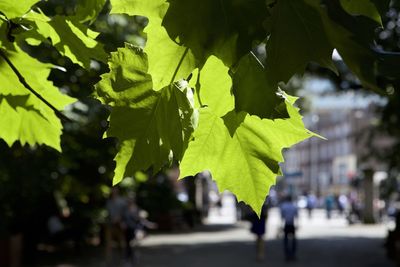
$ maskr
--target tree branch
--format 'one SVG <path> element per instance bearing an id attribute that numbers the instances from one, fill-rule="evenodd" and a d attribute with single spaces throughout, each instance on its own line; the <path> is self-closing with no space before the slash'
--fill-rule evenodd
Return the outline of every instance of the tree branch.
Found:
<path id="1" fill-rule="evenodd" d="M 16 75 L 18 78 L 20 83 L 40 100 L 55 112 L 55 113 L 61 120 L 71 122 L 73 121 L 62 113 L 55 107 L 49 102 L 45 99 L 28 84 L 25 79 L 15 66 L 3 51 L 4 50 L 0 49 L 0 55 L 7 63 Z"/>

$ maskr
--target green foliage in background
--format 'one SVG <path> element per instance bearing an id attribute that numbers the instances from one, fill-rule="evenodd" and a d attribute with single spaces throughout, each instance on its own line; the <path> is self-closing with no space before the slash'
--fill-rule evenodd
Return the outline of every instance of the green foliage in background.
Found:
<path id="1" fill-rule="evenodd" d="M 279 86 L 296 74 L 302 74 L 309 63 L 313 62 L 336 72 L 331 56 L 335 48 L 365 88 L 382 93 L 386 91 L 378 82 L 383 78 L 396 79 L 400 77 L 399 54 L 386 52 L 375 45 L 375 30 L 382 25 L 381 16 L 389 6 L 389 1 L 359 0 L 205 0 L 111 0 L 111 14 L 122 14 L 147 18 L 147 25 L 143 32 L 147 41 L 141 47 L 128 44 L 109 54 L 104 50 L 100 34 L 90 29 L 107 1 L 101 0 L 79 1 L 74 14 L 48 16 L 35 5 L 36 1 L 13 2 L 1 0 L 0 47 L 2 54 L 0 62 L 0 122 L 2 126 L 0 136 L 10 145 L 18 140 L 23 144 L 44 144 L 59 150 L 62 125 L 58 117 L 64 117 L 59 111 L 75 100 L 62 93 L 47 79 L 52 65 L 30 57 L 29 48 L 46 45 L 51 46 L 61 55 L 82 68 L 89 70 L 108 61 L 109 72 L 102 75 L 92 95 L 111 108 L 109 127 L 104 137 L 116 137 L 119 141 L 114 180 L 118 184 L 124 177 L 133 176 L 138 171 L 151 169 L 155 172 L 175 161 L 180 162 L 182 178 L 204 170 L 210 170 L 221 191 L 228 189 L 259 213 L 270 187 L 281 173 L 279 163 L 283 161 L 282 150 L 314 135 L 305 128 L 293 97 L 280 90 Z M 254 51 L 264 45 L 267 54 L 264 66 L 256 57 Z M 20 73 L 30 87 L 51 104 L 51 108 L 30 91 L 16 72 Z"/>

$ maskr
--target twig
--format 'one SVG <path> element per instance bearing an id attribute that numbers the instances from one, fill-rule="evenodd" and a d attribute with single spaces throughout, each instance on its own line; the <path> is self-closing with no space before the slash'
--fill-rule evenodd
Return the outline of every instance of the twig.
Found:
<path id="1" fill-rule="evenodd" d="M 186 48 L 184 51 L 184 52 L 181 57 L 177 67 L 176 68 L 174 72 L 170 83 L 173 83 L 178 72 L 189 50 L 189 48 Z"/>
<path id="2" fill-rule="evenodd" d="M 199 103 L 200 107 L 204 107 L 204 106 L 201 99 L 200 92 L 201 87 L 200 82 L 200 76 L 201 72 L 199 71 L 197 78 L 196 84 L 195 86 L 197 98 Z"/>

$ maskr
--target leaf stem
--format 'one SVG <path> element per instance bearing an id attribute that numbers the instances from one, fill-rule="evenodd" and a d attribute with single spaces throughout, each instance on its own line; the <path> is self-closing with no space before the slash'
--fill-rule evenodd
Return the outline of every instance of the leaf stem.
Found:
<path id="1" fill-rule="evenodd" d="M 196 87 L 196 93 L 197 97 L 200 107 L 204 107 L 204 106 L 201 99 L 200 94 L 200 76 L 201 72 L 199 71 L 197 78 L 196 84 L 195 89 Z"/>
<path id="2" fill-rule="evenodd" d="M 182 65 L 183 61 L 187 54 L 189 50 L 189 49 L 187 46 L 186 48 L 180 59 L 180 60 L 174 72 L 170 83 L 172 84 L 174 81 L 177 74 L 179 70 L 181 65 Z"/>
<path id="3" fill-rule="evenodd" d="M 57 116 L 61 119 L 65 121 L 71 122 L 73 121 L 62 113 L 55 107 L 37 92 L 27 83 L 25 79 L 15 66 L 3 51 L 4 50 L 0 49 L 0 55 L 6 62 L 16 75 L 18 78 L 20 83 L 28 90 L 51 109 L 52 109 Z"/>

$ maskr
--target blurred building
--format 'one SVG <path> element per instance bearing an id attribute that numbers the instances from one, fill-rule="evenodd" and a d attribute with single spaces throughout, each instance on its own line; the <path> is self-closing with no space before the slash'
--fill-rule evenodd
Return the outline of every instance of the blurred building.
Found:
<path id="1" fill-rule="evenodd" d="M 385 101 L 379 97 L 354 92 L 336 93 L 331 93 L 321 94 L 310 94 L 317 95 L 313 98 L 308 97 L 308 111 L 304 117 L 305 126 L 309 129 L 327 139 L 313 137 L 285 151 L 285 162 L 282 166 L 284 176 L 282 180 L 288 190 L 297 195 L 312 191 L 318 195 L 337 194 L 348 194 L 351 184 L 355 182 L 363 169 L 372 169 L 376 171 L 386 171 L 386 166 L 380 159 L 375 147 L 381 148 L 390 144 L 390 140 L 379 133 L 377 126 L 379 122 L 379 115 L 376 111 Z"/>

